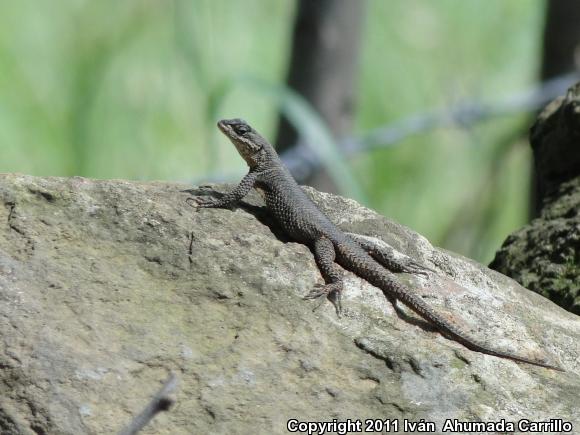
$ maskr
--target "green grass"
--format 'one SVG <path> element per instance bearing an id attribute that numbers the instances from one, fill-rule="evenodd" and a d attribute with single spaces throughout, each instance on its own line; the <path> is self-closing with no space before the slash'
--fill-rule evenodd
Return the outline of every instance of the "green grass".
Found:
<path id="1" fill-rule="evenodd" d="M 79 175 L 102 178 L 201 180 L 214 173 L 243 174 L 245 167 L 233 148 L 218 134 L 214 121 L 223 117 L 243 116 L 269 137 L 274 135 L 278 109 L 289 106 L 283 88 L 295 2 L 290 0 L 187 0 L 130 2 L 75 0 L 48 2 L 4 0 L 0 9 L 0 172 L 20 172 L 41 175 Z M 370 0 L 368 8 L 359 68 L 355 132 L 361 132 L 434 107 L 443 107 L 470 96 L 492 101 L 532 85 L 538 72 L 544 1 L 500 0 Z M 531 118 L 526 114 L 481 123 L 470 129 L 443 129 L 407 138 L 395 147 L 375 150 L 350 159 L 352 178 L 343 188 L 345 193 L 367 199 L 367 205 L 423 233 L 435 243 L 487 262 L 506 235 L 525 221 L 530 156 L 524 141 L 505 141 L 526 130 Z M 295 117 L 303 131 L 324 133 L 324 129 L 299 109 Z"/>

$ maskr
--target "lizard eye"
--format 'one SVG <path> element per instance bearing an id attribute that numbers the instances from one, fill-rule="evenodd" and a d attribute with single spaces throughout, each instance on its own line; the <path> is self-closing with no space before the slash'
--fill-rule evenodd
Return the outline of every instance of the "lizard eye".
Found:
<path id="1" fill-rule="evenodd" d="M 251 130 L 249 126 L 245 124 L 236 124 L 238 125 L 234 125 L 233 128 L 236 134 L 241 135 L 243 135 Z"/>

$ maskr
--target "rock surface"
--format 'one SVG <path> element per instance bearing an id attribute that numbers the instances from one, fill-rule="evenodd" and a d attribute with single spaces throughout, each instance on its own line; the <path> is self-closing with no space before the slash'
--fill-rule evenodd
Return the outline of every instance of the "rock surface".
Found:
<path id="1" fill-rule="evenodd" d="M 308 247 L 286 240 L 260 206 L 261 199 L 253 192 L 240 208 L 194 210 L 185 203 L 184 185 L 0 175 L 0 434 L 112 434 L 120 430 L 146 403 L 171 371 L 181 378 L 174 408 L 157 416 L 142 434 L 214 434 L 286 433 L 287 420 L 324 421 L 355 419 L 421 419 L 436 422 L 439 434 L 446 418 L 467 421 L 540 421 L 558 417 L 579 427 L 578 395 L 580 388 L 580 319 L 506 277 L 462 257 L 432 247 L 424 238 L 349 200 L 308 190 L 309 194 L 344 229 L 377 237 L 438 271 L 431 279 L 401 275 L 429 303 L 465 326 L 475 336 L 503 348 L 558 363 L 567 370 L 563 373 L 476 353 L 426 327 L 400 319 L 378 289 L 347 273 L 343 317 L 338 318 L 328 301 L 313 313 L 314 302 L 301 299 L 321 278 Z"/>

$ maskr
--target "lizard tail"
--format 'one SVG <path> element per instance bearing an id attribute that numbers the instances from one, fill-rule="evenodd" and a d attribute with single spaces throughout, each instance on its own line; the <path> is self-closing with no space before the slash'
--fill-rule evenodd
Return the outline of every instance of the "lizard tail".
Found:
<path id="1" fill-rule="evenodd" d="M 373 269 L 377 271 L 369 276 L 368 280 L 374 285 L 382 289 L 385 293 L 398 299 L 422 317 L 433 324 L 445 335 L 449 336 L 469 349 L 475 351 L 498 357 L 504 358 L 560 371 L 566 371 L 560 367 L 538 360 L 514 354 L 510 352 L 494 349 L 466 335 L 458 325 L 444 318 L 438 314 L 427 304 L 420 298 L 416 296 L 393 276 L 385 271 Z"/>
<path id="2" fill-rule="evenodd" d="M 396 292 L 398 299 L 422 317 L 434 324 L 440 331 L 454 339 L 469 349 L 475 351 L 495 356 L 509 359 L 560 371 L 564 371 L 562 368 L 545 362 L 529 358 L 504 351 L 491 348 L 481 343 L 470 337 L 466 336 L 459 326 L 445 319 L 438 314 L 421 299 L 411 294 L 407 291 L 402 292 Z"/>

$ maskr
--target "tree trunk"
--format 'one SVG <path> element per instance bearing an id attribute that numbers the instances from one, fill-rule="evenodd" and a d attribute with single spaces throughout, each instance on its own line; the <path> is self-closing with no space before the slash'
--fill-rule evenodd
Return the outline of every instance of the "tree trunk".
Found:
<path id="1" fill-rule="evenodd" d="M 490 265 L 494 269 L 513 278 L 524 286 L 545 296 L 569 311 L 580 315 L 580 146 L 580 109 L 580 83 L 569 89 L 566 96 L 557 98 L 543 110 L 532 128 L 530 137 L 540 188 L 539 192 L 543 200 L 540 216 L 529 224 L 508 237 Z"/>
<path id="2" fill-rule="evenodd" d="M 336 139 L 346 134 L 351 130 L 354 104 L 354 84 L 365 2 L 361 0 L 300 0 L 294 25 L 291 54 L 287 80 L 287 86 L 303 96 L 321 116 Z M 295 145 L 299 139 L 296 131 L 282 114 L 275 143 L 279 153 Z M 314 186 L 321 190 L 336 192 L 336 187 L 324 170 L 300 181 Z"/>
<path id="3" fill-rule="evenodd" d="M 543 57 L 541 73 L 542 81 L 573 71 L 578 68 L 578 59 L 580 55 L 580 2 L 576 0 L 548 0 L 547 5 L 546 17 L 543 40 Z M 545 199 L 542 186 L 543 182 L 538 176 L 535 166 L 532 171 L 532 177 L 530 213 L 532 218 L 539 216 Z"/>

